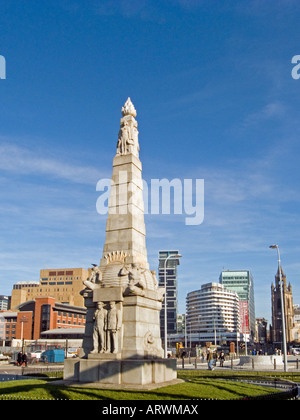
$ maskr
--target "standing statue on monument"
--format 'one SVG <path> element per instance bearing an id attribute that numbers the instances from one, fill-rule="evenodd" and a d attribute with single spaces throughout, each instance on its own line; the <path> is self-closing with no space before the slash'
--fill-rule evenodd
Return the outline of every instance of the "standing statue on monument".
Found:
<path id="1" fill-rule="evenodd" d="M 104 353 L 106 349 L 106 345 L 107 315 L 107 311 L 104 307 L 104 303 L 102 302 L 98 302 L 97 306 L 97 310 L 95 311 L 94 320 L 93 339 L 93 343 L 94 349 L 93 347 L 92 353 Z"/>
<path id="2" fill-rule="evenodd" d="M 107 346 L 106 351 L 112 353 L 118 353 L 119 349 L 119 346 L 118 346 L 120 330 L 122 326 L 122 314 L 121 310 L 117 309 L 116 302 L 112 301 L 111 303 L 110 301 L 110 309 L 108 310 L 107 319 Z"/>
<path id="3" fill-rule="evenodd" d="M 119 132 L 117 148 L 117 154 L 123 155 L 126 154 L 127 150 L 127 145 L 129 141 L 130 137 L 130 130 L 127 122 L 125 121 L 121 127 Z"/>
<path id="4" fill-rule="evenodd" d="M 133 144 L 133 146 L 132 153 L 136 155 L 137 156 L 139 156 L 139 150 L 138 133 L 139 133 L 137 129 L 137 122 L 138 121 L 134 120 L 133 125 L 131 128 L 131 137 Z"/>

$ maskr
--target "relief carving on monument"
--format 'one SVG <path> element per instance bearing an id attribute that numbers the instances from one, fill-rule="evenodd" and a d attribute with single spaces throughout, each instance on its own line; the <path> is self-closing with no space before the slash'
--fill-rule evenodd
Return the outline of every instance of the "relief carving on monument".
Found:
<path id="1" fill-rule="evenodd" d="M 150 330 L 145 334 L 144 339 L 144 343 L 145 351 L 152 356 L 161 357 L 163 356 L 163 350 L 161 346 L 159 347 L 156 346 L 156 342 L 151 331 Z"/>

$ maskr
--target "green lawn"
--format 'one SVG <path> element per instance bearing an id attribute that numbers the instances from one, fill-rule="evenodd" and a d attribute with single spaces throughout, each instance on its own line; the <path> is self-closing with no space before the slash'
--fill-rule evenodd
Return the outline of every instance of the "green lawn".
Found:
<path id="1" fill-rule="evenodd" d="M 92 388 L 74 387 L 68 387 L 61 385 L 51 384 L 52 380 L 44 378 L 4 382 L 0 384 L 0 399 L 34 399 L 38 400 L 42 399 L 46 400 L 51 399 L 84 400 L 90 399 L 95 400 L 178 400 L 205 399 L 238 399 L 247 396 L 254 396 L 276 392 L 275 389 L 233 381 L 229 379 L 247 377 L 247 373 L 226 372 L 192 371 L 178 371 L 178 377 L 184 379 L 186 382 L 149 391 L 113 390 Z M 259 377 L 256 373 L 250 376 Z"/>

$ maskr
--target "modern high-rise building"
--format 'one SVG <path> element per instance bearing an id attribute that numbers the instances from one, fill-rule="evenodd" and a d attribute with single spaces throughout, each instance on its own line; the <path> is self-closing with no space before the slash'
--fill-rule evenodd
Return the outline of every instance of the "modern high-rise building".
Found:
<path id="1" fill-rule="evenodd" d="M 164 287 L 166 279 L 166 296 L 164 300 L 162 305 L 162 309 L 160 313 L 161 337 L 164 337 L 164 333 L 165 305 L 167 302 L 167 334 L 172 334 L 177 333 L 177 308 L 178 304 L 177 299 L 177 265 L 179 265 L 179 258 L 175 257 L 180 253 L 176 250 L 165 250 L 163 251 L 159 251 L 159 286 Z"/>
<path id="2" fill-rule="evenodd" d="M 4 311 L 9 309 L 10 301 L 10 297 L 8 296 L 0 295 L 0 311 Z"/>
<path id="3" fill-rule="evenodd" d="M 253 276 L 249 270 L 223 270 L 220 275 L 219 282 L 227 289 L 234 291 L 238 294 L 239 299 L 240 313 L 240 333 L 250 335 L 250 339 L 254 340 L 255 336 L 255 312 L 254 291 L 254 287 Z"/>
<path id="4" fill-rule="evenodd" d="M 239 340 L 240 336 L 239 329 L 240 329 L 239 318 L 239 300 L 236 292 L 225 289 L 224 286 L 218 283 L 208 283 L 201 286 L 201 290 L 198 290 L 188 293 L 186 301 L 186 327 L 187 345 L 191 344 L 200 343 L 211 342 L 217 344 Z"/>

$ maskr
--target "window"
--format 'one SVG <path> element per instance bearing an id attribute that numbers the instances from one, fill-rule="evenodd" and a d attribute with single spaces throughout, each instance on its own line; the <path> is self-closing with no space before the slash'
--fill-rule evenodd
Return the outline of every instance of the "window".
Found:
<path id="1" fill-rule="evenodd" d="M 50 327 L 50 321 L 51 309 L 51 305 L 49 304 L 44 304 L 43 306 L 42 304 L 41 319 L 41 331 L 45 331 L 49 329 Z"/>

